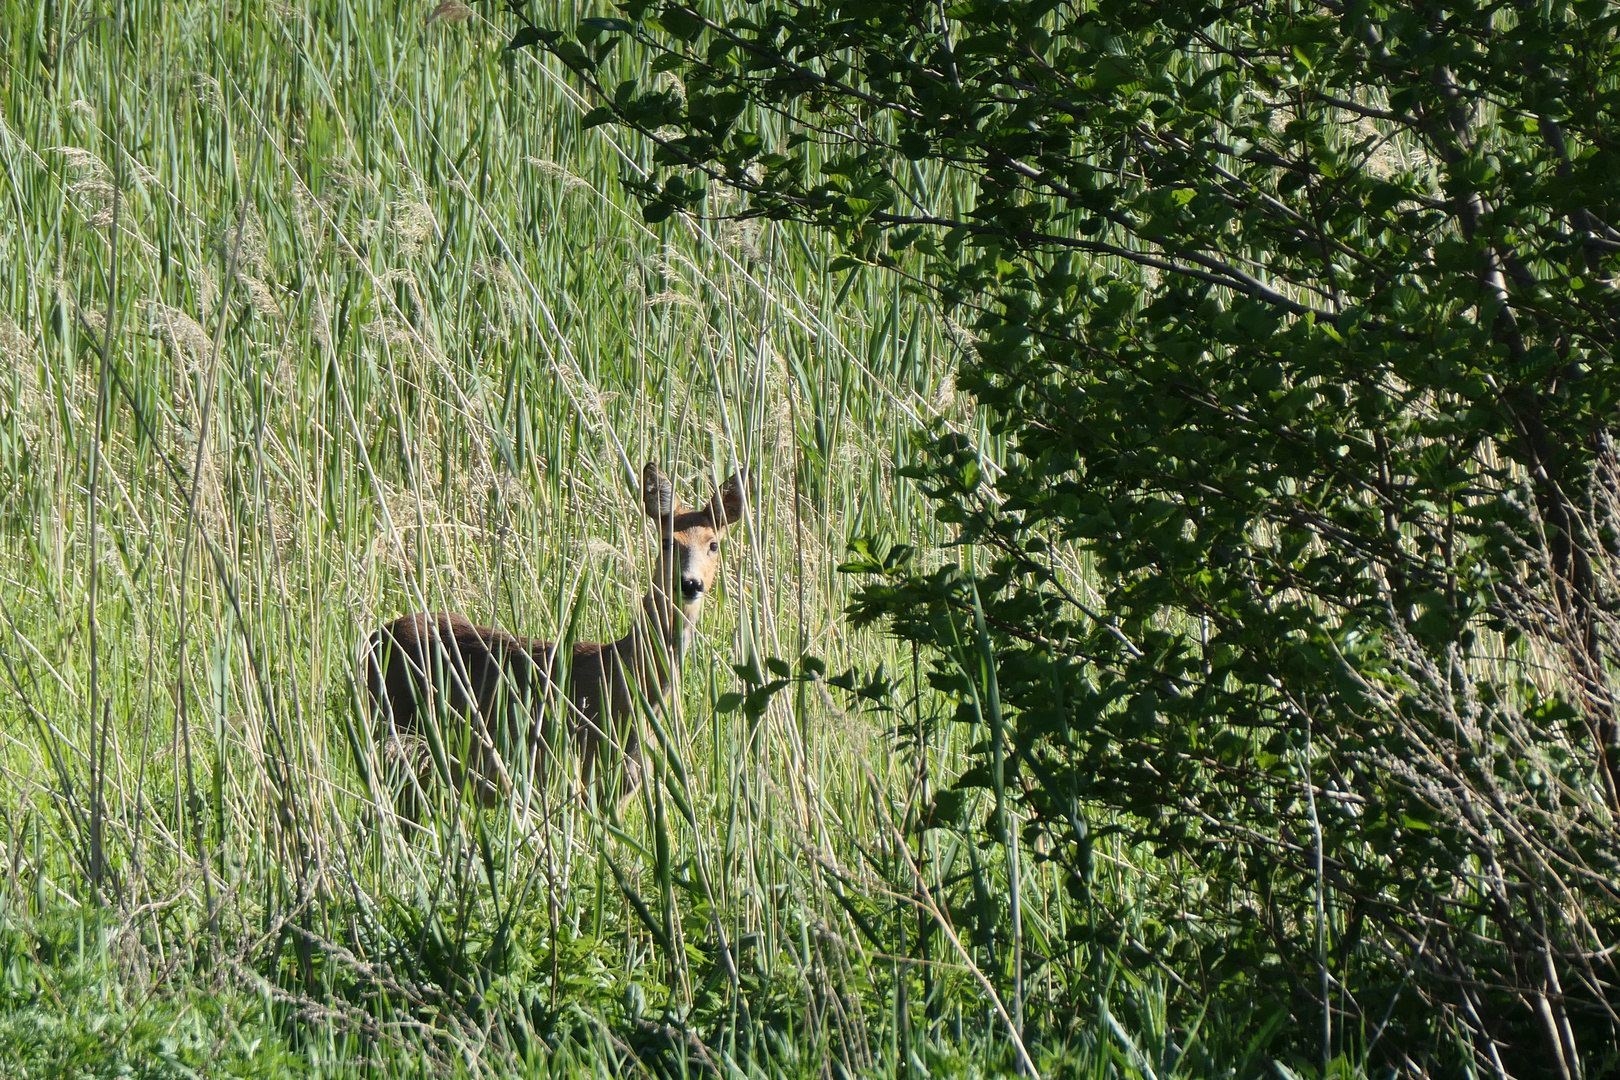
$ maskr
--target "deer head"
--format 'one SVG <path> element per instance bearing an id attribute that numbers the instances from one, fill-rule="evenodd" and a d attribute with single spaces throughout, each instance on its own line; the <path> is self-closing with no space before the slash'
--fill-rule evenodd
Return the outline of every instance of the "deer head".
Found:
<path id="1" fill-rule="evenodd" d="M 731 526 L 743 518 L 746 476 L 742 470 L 731 475 L 705 506 L 695 509 L 684 506 L 675 496 L 672 484 L 653 463 L 648 462 L 642 473 L 642 495 L 645 512 L 660 525 L 660 542 L 650 597 L 666 629 L 679 630 L 672 616 L 677 609 L 687 624 L 695 620 L 713 584 L 719 565 L 720 542 Z"/>

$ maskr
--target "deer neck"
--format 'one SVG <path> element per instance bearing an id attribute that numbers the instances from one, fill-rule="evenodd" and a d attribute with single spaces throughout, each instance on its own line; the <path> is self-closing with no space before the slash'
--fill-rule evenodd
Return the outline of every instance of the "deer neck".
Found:
<path id="1" fill-rule="evenodd" d="M 654 587 L 643 597 L 640 613 L 627 639 L 643 688 L 657 687 L 661 697 L 678 677 L 692 624 L 698 611 L 698 605 L 682 606 L 673 602 Z"/>

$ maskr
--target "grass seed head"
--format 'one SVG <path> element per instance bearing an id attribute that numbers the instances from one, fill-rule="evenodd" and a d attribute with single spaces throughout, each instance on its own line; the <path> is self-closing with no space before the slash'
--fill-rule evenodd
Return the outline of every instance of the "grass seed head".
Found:
<path id="1" fill-rule="evenodd" d="M 459 0 L 443 0 L 426 16 L 425 24 L 430 25 L 437 21 L 448 25 L 463 22 L 473 17 L 475 11 Z"/>
<path id="2" fill-rule="evenodd" d="M 182 309 L 151 300 L 148 305 L 150 333 L 170 347 L 177 357 L 199 368 L 210 354 L 212 347 L 212 339 L 202 325 Z"/>
<path id="3" fill-rule="evenodd" d="M 85 170 L 97 175 L 109 175 L 109 171 L 97 155 L 84 148 L 63 145 L 46 148 L 46 152 L 60 157 L 65 167 L 78 170 Z"/>

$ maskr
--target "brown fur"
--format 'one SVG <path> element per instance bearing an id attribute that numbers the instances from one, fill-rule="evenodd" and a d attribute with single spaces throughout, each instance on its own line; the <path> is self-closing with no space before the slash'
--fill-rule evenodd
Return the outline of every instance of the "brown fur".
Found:
<path id="1" fill-rule="evenodd" d="M 520 769 L 537 778 L 549 754 L 540 720 L 549 712 L 574 741 L 585 780 L 597 773 L 606 746 L 624 761 L 623 795 L 640 783 L 641 743 L 636 714 L 638 691 L 653 708 L 661 708 L 677 679 L 688 629 L 695 624 L 718 568 L 719 539 L 743 515 L 743 476 L 734 474 L 707 505 L 694 511 L 679 504 L 668 481 L 650 462 L 643 471 L 643 507 L 660 526 L 661 542 L 652 585 L 629 632 L 614 643 L 574 643 L 565 681 L 554 644 L 475 625 L 454 613 L 419 613 L 398 619 L 371 635 L 365 654 L 366 682 L 379 716 L 385 759 L 414 781 L 399 800 L 411 817 L 417 816 L 416 792 L 446 770 L 454 788 L 469 787 L 487 806 L 510 794 Z M 559 699 L 558 684 L 567 687 L 566 704 Z"/>

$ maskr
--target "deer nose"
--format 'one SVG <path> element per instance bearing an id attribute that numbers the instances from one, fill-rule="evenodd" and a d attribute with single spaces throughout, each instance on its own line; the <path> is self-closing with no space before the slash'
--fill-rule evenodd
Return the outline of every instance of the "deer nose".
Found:
<path id="1" fill-rule="evenodd" d="M 681 589 L 685 598 L 689 600 L 699 597 L 704 591 L 703 584 L 699 579 L 689 576 L 681 576 Z"/>

